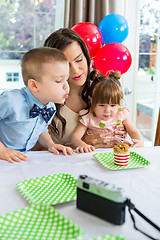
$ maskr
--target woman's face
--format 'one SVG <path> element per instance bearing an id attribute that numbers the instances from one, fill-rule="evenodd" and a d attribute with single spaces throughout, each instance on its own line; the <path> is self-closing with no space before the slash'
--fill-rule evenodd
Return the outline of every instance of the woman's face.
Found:
<path id="1" fill-rule="evenodd" d="M 68 60 L 69 62 L 70 75 L 69 76 L 69 83 L 71 88 L 76 86 L 79 87 L 83 86 L 87 78 L 88 71 L 88 67 L 86 58 L 79 44 L 75 41 L 67 47 L 63 52 Z"/>

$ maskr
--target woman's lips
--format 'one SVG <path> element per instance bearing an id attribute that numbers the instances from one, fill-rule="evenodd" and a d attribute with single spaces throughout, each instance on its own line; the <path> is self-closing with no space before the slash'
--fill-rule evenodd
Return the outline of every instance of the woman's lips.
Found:
<path id="1" fill-rule="evenodd" d="M 80 75 L 73 78 L 75 80 L 80 80 L 81 79 L 83 74 Z"/>

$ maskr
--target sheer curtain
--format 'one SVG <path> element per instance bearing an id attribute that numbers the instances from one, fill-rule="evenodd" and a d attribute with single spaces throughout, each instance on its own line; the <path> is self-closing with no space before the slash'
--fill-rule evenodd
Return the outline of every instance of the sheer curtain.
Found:
<path id="1" fill-rule="evenodd" d="M 80 22 L 90 22 L 98 26 L 102 18 L 109 14 L 113 13 L 122 14 L 124 10 L 125 4 L 125 0 L 65 0 L 65 8 L 64 23 L 64 27 L 68 27 L 70 28 L 76 24 Z"/>

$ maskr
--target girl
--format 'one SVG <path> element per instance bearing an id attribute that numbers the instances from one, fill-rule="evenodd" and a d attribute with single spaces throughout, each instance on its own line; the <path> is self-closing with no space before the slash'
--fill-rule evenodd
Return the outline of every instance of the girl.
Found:
<path id="1" fill-rule="evenodd" d="M 100 74 L 97 69 L 91 72 L 90 76 L 93 81 L 92 82 L 90 90 L 91 102 L 91 108 L 88 110 L 80 110 L 79 124 L 75 129 L 71 137 L 71 141 L 73 145 L 77 147 L 76 150 L 77 153 L 90 152 L 94 150 L 94 146 L 86 144 L 82 139 L 82 138 L 86 131 L 90 134 L 96 134 L 102 132 L 107 132 L 108 138 L 112 141 L 110 145 L 114 145 L 119 143 L 123 141 L 123 139 L 115 135 L 117 125 L 123 124 L 124 127 L 133 141 L 129 141 L 125 140 L 123 142 L 129 145 L 131 144 L 135 147 L 143 147 L 144 145 L 143 140 L 141 135 L 131 121 L 129 117 L 129 109 L 122 107 L 123 99 L 123 94 L 119 80 L 120 78 L 120 73 L 111 71 L 108 77 Z"/>

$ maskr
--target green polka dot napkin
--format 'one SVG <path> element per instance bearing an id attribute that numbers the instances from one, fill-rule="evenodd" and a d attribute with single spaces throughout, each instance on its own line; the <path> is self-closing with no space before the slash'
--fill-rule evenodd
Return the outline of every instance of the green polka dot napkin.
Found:
<path id="1" fill-rule="evenodd" d="M 119 170 L 126 169 L 137 168 L 141 168 L 149 165 L 150 163 L 149 161 L 144 158 L 140 155 L 134 152 L 130 152 L 129 163 L 127 166 L 118 166 L 114 164 L 114 157 L 113 153 L 97 153 L 93 155 L 105 168 L 112 170 Z"/>
<path id="2" fill-rule="evenodd" d="M 84 232 L 76 225 L 62 215 L 51 206 L 33 205 L 32 206 L 16 211 L 9 213 L 4 216 L 0 216 L 0 239 L 19 240 L 30 240 L 28 239 L 35 240 L 60 240 L 79 239 L 79 237 L 83 236 Z"/>
<path id="3" fill-rule="evenodd" d="M 96 238 L 90 239 L 91 240 L 127 240 L 127 239 L 119 236 L 113 235 L 106 235 L 108 236 L 104 236 Z"/>
<path id="4" fill-rule="evenodd" d="M 32 179 L 26 180 L 21 182 L 16 185 L 18 189 L 26 199 L 27 200 L 32 204 L 47 205 L 53 205 L 57 204 L 71 201 L 76 199 L 76 189 L 77 181 L 72 175 L 59 173 L 61 174 L 50 175 L 42 177 L 38 177 L 34 179 Z"/>

